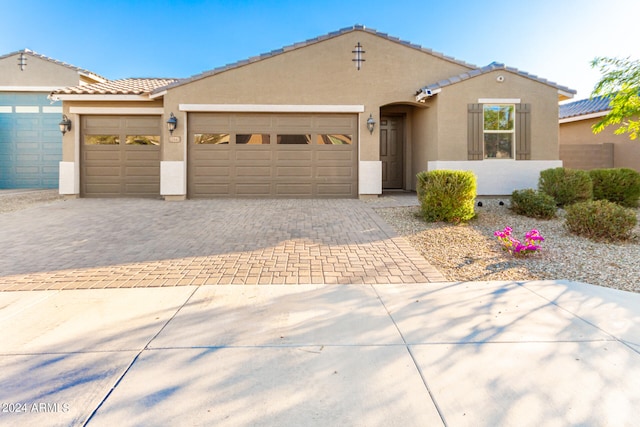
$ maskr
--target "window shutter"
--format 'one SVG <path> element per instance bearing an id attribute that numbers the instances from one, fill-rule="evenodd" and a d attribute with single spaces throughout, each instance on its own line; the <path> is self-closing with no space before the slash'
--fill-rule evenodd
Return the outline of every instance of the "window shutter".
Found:
<path id="1" fill-rule="evenodd" d="M 531 120 L 530 116 L 531 108 L 531 104 L 516 104 L 516 160 L 531 160 Z"/>
<path id="2" fill-rule="evenodd" d="M 483 139 L 483 104 L 468 104 L 468 160 L 482 160 L 484 155 L 483 146 L 484 146 Z"/>

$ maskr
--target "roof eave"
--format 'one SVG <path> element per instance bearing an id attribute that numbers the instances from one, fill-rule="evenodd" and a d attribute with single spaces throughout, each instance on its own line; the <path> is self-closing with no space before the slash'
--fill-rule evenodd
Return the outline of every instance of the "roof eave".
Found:
<path id="1" fill-rule="evenodd" d="M 577 92 L 574 90 L 569 90 L 569 91 L 561 89 L 558 89 L 559 100 L 562 101 L 570 99 L 573 99 L 575 95 Z"/>
<path id="2" fill-rule="evenodd" d="M 567 117 L 559 119 L 560 124 L 573 122 L 585 120 L 602 117 L 607 115 L 611 110 L 606 110 L 608 111 L 602 111 L 593 113 L 585 114 L 569 117 Z"/>
<path id="3" fill-rule="evenodd" d="M 55 101 L 59 100 L 66 101 L 153 101 L 148 94 L 59 94 L 53 93 L 49 95 L 49 99 Z"/>

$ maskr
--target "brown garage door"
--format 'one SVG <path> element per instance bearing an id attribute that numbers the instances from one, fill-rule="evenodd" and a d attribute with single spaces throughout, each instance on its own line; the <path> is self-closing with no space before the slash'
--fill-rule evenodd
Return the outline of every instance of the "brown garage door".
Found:
<path id="1" fill-rule="evenodd" d="M 358 197 L 357 182 L 357 114 L 294 114 L 242 113 L 190 113 L 188 119 L 189 124 L 188 159 L 188 194 L 190 198 L 215 197 L 303 197 L 326 198 L 354 198 Z"/>
<path id="2" fill-rule="evenodd" d="M 81 197 L 160 197 L 160 150 L 161 120 L 159 116 L 83 116 L 81 122 L 82 129 L 81 148 Z"/>

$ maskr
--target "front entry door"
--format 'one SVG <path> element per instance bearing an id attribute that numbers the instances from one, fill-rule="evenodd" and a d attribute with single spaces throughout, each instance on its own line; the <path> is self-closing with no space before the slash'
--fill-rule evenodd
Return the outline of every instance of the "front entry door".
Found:
<path id="1" fill-rule="evenodd" d="M 380 127 L 380 157 L 382 164 L 382 185 L 383 189 L 403 189 L 403 131 L 404 125 L 402 117 L 382 116 Z"/>

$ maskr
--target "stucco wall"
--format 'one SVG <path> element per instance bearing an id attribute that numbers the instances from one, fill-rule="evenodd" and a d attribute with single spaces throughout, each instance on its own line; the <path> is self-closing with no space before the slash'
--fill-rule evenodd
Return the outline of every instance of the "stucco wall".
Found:
<path id="1" fill-rule="evenodd" d="M 73 86 L 78 85 L 80 81 L 80 77 L 78 72 L 65 66 L 59 64 L 26 54 L 26 66 L 22 72 L 18 64 L 19 53 L 0 60 L 0 86 L 16 86 L 27 87 L 31 86 L 60 87 Z"/>
<path id="2" fill-rule="evenodd" d="M 467 104 L 478 103 L 480 98 L 508 99 L 520 99 L 520 103 L 531 104 L 531 160 L 558 160 L 558 96 L 557 89 L 504 70 L 497 70 L 445 88 L 436 96 L 438 100 L 438 160 L 453 161 L 467 160 Z M 505 78 L 501 83 L 496 80 L 499 75 Z"/>
<path id="3" fill-rule="evenodd" d="M 290 105 L 364 105 L 365 111 L 360 114 L 360 160 L 369 161 L 379 160 L 379 136 L 378 129 L 371 135 L 366 129 L 366 121 L 370 113 L 379 122 L 379 108 L 394 103 L 415 103 L 415 94 L 421 86 L 468 70 L 467 67 L 363 31 L 355 31 L 213 75 L 169 90 L 165 97 L 165 105 L 178 116 L 180 103 L 211 104 L 267 104 Z M 364 62 L 360 70 L 355 69 L 353 49 L 358 42 L 362 45 Z M 185 122 L 186 114 L 181 112 L 179 119 Z M 175 154 L 172 147 L 172 153 L 166 152 L 172 159 Z"/>
<path id="4" fill-rule="evenodd" d="M 561 157 L 569 167 L 588 169 L 596 167 L 625 167 L 640 170 L 640 140 L 631 141 L 628 135 L 614 135 L 615 126 L 609 126 L 597 135 L 593 133 L 592 126 L 602 119 L 601 117 L 564 123 L 560 123 L 559 129 L 561 152 Z"/>

